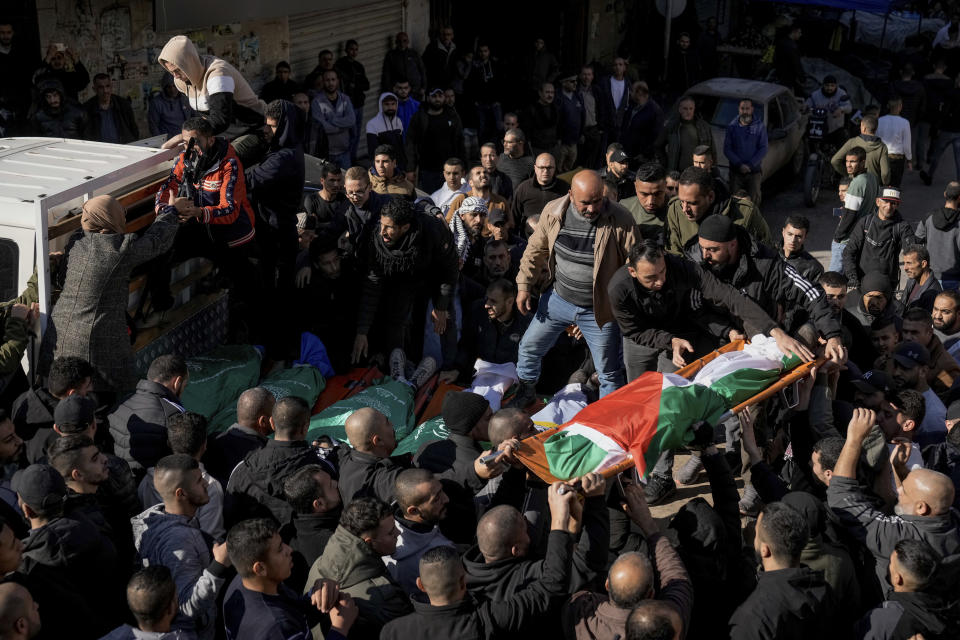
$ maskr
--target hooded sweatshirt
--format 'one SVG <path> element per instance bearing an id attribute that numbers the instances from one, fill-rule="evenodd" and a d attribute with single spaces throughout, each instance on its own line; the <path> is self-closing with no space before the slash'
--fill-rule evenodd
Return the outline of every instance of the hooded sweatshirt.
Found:
<path id="1" fill-rule="evenodd" d="M 167 513 L 163 504 L 158 504 L 131 519 L 135 546 L 143 566 L 164 565 L 171 569 L 178 593 L 179 611 L 173 622 L 173 628 L 195 632 L 200 639 L 214 637 L 216 616 L 216 596 L 225 579 L 227 568 L 214 560 L 207 537 L 200 529 L 196 518 Z"/>
<path id="2" fill-rule="evenodd" d="M 396 112 L 391 118 L 385 115 L 383 107 L 384 100 L 391 98 L 399 103 L 397 96 L 391 92 L 385 92 L 380 95 L 378 103 L 378 113 L 366 123 L 365 129 L 368 153 L 371 158 L 375 149 L 382 144 L 390 144 L 398 155 L 398 170 L 407 167 L 406 154 L 403 141 L 405 129 L 404 124 Z"/>
<path id="3" fill-rule="evenodd" d="M 891 175 L 887 148 L 885 143 L 876 135 L 861 134 L 848 140 L 834 155 L 831 160 L 831 165 L 837 173 L 843 176 L 847 175 L 845 164 L 845 157 L 850 150 L 856 147 L 862 147 L 866 153 L 866 170 L 878 178 L 882 185 L 890 184 Z"/>
<path id="4" fill-rule="evenodd" d="M 960 280 L 960 223 L 960 210 L 942 207 L 931 212 L 917 226 L 915 233 L 917 242 L 924 243 L 930 254 L 930 267 L 936 279 Z"/>
<path id="5" fill-rule="evenodd" d="M 295 225 L 296 215 L 299 211 L 305 178 L 304 154 L 300 142 L 300 128 L 299 111 L 293 103 L 283 100 L 283 108 L 277 121 L 277 128 L 266 155 L 261 162 L 246 169 L 245 178 L 252 206 L 259 219 L 275 228 L 283 224 L 292 229 Z"/>
<path id="6" fill-rule="evenodd" d="M 412 595 L 420 593 L 415 581 L 419 575 L 419 560 L 428 550 L 440 546 L 456 546 L 440 532 L 439 526 L 435 525 L 431 526 L 410 522 L 397 516 L 396 523 L 400 533 L 394 553 L 390 556 L 383 557 L 383 561 L 392 578 L 400 585 L 407 594 Z"/>
<path id="7" fill-rule="evenodd" d="M 195 46 L 187 36 L 179 35 L 170 39 L 163 48 L 158 58 L 159 63 L 169 62 L 181 70 L 188 78 L 188 82 L 173 80 L 179 91 L 187 96 L 191 108 L 207 116 L 217 134 L 226 130 L 235 118 L 246 124 L 259 125 L 263 123 L 263 115 L 266 105 L 257 96 L 241 73 L 226 61 L 211 55 L 199 55 Z"/>

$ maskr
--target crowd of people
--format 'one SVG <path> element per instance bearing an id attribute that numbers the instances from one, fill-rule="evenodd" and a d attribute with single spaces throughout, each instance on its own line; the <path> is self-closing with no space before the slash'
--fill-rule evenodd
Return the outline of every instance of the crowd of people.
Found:
<path id="1" fill-rule="evenodd" d="M 78 230 L 51 275 L 58 293 L 41 346 L 39 386 L 29 388 L 19 364 L 38 316 L 36 277 L 20 297 L 2 306 L 0 437 L 0 638 L 484 638 L 554 635 L 585 640 L 852 638 L 960 638 L 960 292 L 960 181 L 946 184 L 943 206 L 910 225 L 899 214 L 902 175 L 925 158 L 907 100 L 913 69 L 903 68 L 884 112 L 851 101 L 832 76 L 809 99 L 810 108 L 830 104 L 827 134 L 835 138 L 839 207 L 828 270 L 806 248 L 811 220 L 796 214 L 772 229 L 760 208 L 767 129 L 749 98 L 740 101 L 719 150 L 695 99 L 683 94 L 704 62 L 692 51 L 672 66 L 667 85 L 633 79 L 624 58 L 566 73 L 539 39 L 525 76 L 500 67 L 488 43 L 462 55 L 446 26 L 420 57 L 402 32 L 384 60 L 376 116 L 364 123 L 364 96 L 370 85 L 353 39 L 339 60 L 328 50 L 301 84 L 283 61 L 258 95 L 238 70 L 177 35 L 158 54 L 167 77 L 151 104 L 150 127 L 180 153 L 155 198 L 155 219 L 142 233 L 127 233 L 125 209 L 108 194 L 84 202 Z M 180 354 L 161 355 L 140 378 L 132 365 L 127 301 L 131 273 L 146 273 L 151 314 L 173 313 L 170 270 L 195 255 L 212 261 L 216 286 L 229 291 L 230 339 L 264 345 L 265 369 L 298 360 L 301 332 L 318 336 L 336 374 L 372 364 L 415 390 L 439 381 L 446 438 L 398 456 L 395 427 L 378 406 L 358 409 L 345 419 L 346 442 L 308 441 L 309 401 L 256 386 L 238 395 L 235 425 L 217 434 L 181 401 L 191 372 Z M 767 335 L 784 354 L 818 364 L 795 388 L 716 426 L 717 444 L 692 445 L 676 470 L 674 450 L 663 451 L 643 480 L 629 472 L 609 480 L 596 472 L 548 485 L 526 470 L 516 455 L 522 440 L 538 432 L 529 414 L 566 384 L 593 403 L 651 371 L 670 373 L 727 343 Z M 94 76 L 97 94 L 82 110 L 74 101 L 88 74 L 69 52 L 52 45 L 36 87 L 43 102 L 30 118 L 41 134 L 124 142 L 139 135 L 106 75 Z M 705 472 L 711 497 L 678 502 L 677 485 L 695 485 Z M 789 71 L 799 30 L 788 28 L 777 64 Z M 322 159 L 318 189 L 306 189 L 305 153 Z M 0 54 L 16 51 L 12 30 L 0 20 Z M 667 112 L 650 95 L 661 90 L 679 97 Z M 670 518 L 654 518 L 649 507 L 675 502 Z M 845 135 L 853 109 L 860 109 L 859 135 Z M 945 121 L 934 150 L 953 143 Z"/>

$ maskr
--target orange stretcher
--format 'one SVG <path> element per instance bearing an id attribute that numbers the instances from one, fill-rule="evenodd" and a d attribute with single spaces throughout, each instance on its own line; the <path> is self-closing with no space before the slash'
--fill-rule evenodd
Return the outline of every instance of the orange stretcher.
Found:
<path id="1" fill-rule="evenodd" d="M 559 481 L 550 472 L 543 445 L 544 441 L 560 430 L 556 426 L 521 441 L 520 446 L 515 455 L 529 470 L 547 483 Z M 804 363 L 791 370 L 782 373 L 777 382 L 726 412 L 717 422 L 721 422 L 749 407 L 764 401 L 784 389 L 808 376 L 812 368 L 822 365 L 825 359 L 818 359 L 814 361 Z M 696 375 L 705 365 L 723 353 L 742 350 L 746 342 L 738 339 L 690 363 L 675 372 L 676 375 L 689 379 Z M 635 463 L 631 455 L 624 461 L 606 468 L 599 473 L 609 479 L 633 468 Z"/>

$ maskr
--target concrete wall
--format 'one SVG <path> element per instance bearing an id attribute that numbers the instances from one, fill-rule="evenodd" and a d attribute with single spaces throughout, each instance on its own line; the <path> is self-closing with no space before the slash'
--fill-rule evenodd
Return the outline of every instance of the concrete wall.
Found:
<path id="1" fill-rule="evenodd" d="M 92 76 L 99 72 L 109 73 L 114 80 L 114 93 L 130 97 L 143 138 L 149 135 L 146 123 L 146 104 L 152 91 L 158 90 L 163 70 L 157 61 L 157 55 L 169 38 L 182 32 L 154 32 L 153 27 L 153 2 L 149 0 L 36 0 L 42 56 L 50 42 L 61 42 L 67 45 L 84 64 Z M 207 26 L 186 32 L 202 53 L 210 53 L 230 61 L 246 76 L 255 90 L 272 77 L 275 63 L 289 56 L 289 33 L 287 17 Z M 94 94 L 90 86 L 80 96 L 82 101 Z"/>

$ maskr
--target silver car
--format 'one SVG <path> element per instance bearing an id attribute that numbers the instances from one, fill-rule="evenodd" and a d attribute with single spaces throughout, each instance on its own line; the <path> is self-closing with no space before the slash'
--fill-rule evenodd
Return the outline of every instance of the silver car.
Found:
<path id="1" fill-rule="evenodd" d="M 734 78 L 714 78 L 694 85 L 686 92 L 696 99 L 698 113 L 711 125 L 719 169 L 729 179 L 729 162 L 723 153 L 725 135 L 728 125 L 739 116 L 739 102 L 745 98 L 751 99 L 754 106 L 754 118 L 767 124 L 768 151 L 762 163 L 763 180 L 767 179 L 788 164 L 793 175 L 799 174 L 806 159 L 804 144 L 807 116 L 801 112 L 800 104 L 790 89 L 778 84 Z"/>

